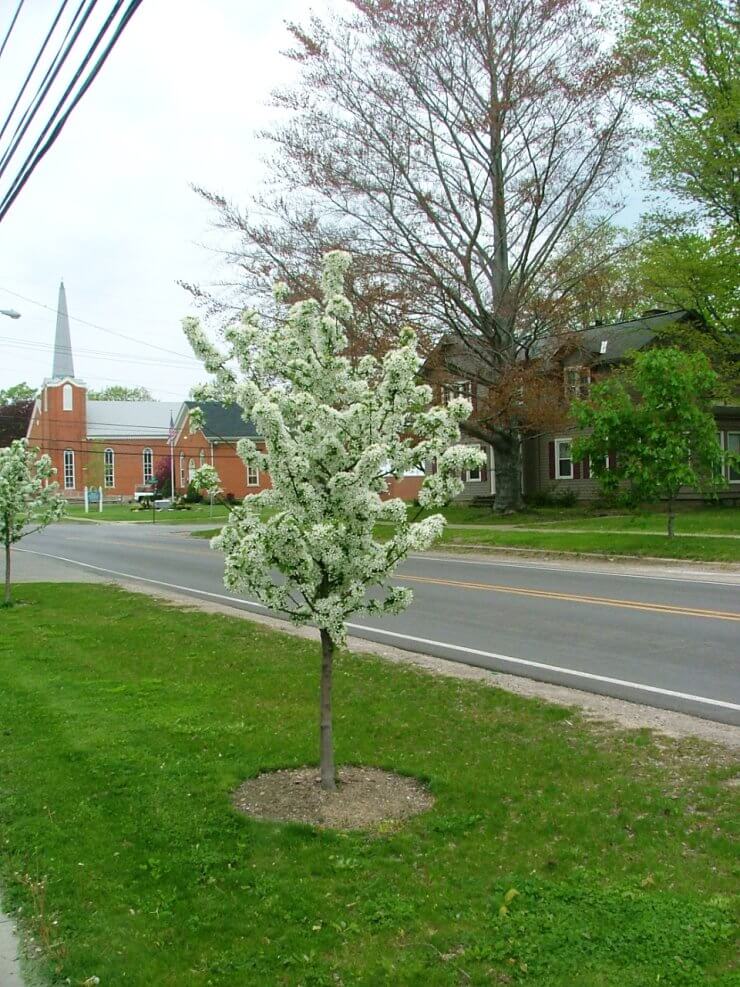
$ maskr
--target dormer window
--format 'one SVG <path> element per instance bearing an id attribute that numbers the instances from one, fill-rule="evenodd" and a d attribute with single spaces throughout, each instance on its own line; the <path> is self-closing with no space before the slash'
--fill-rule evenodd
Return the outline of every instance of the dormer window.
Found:
<path id="1" fill-rule="evenodd" d="M 69 384 L 64 384 L 62 390 L 62 411 L 73 411 L 73 387 Z"/>
<path id="2" fill-rule="evenodd" d="M 564 371 L 564 378 L 565 396 L 568 401 L 587 398 L 590 390 L 590 385 L 591 381 L 589 368 L 585 367 L 566 367 Z"/>

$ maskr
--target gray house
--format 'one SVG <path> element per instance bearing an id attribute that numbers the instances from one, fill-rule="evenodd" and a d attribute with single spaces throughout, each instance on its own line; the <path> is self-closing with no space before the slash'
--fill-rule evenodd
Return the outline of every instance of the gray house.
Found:
<path id="1" fill-rule="evenodd" d="M 654 345 L 662 330 L 672 325 L 692 322 L 695 317 L 687 310 L 649 310 L 638 319 L 605 325 L 595 325 L 568 335 L 566 345 L 552 356 L 562 374 L 563 400 L 564 406 L 575 397 L 586 397 L 592 383 L 610 372 L 633 353 Z M 566 422 L 558 431 L 525 435 L 522 440 L 523 492 L 527 497 L 543 492 L 554 493 L 572 491 L 579 500 L 597 499 L 600 495 L 599 486 L 592 477 L 589 461 L 573 461 L 572 449 L 577 430 Z M 489 388 L 480 382 L 475 353 L 457 337 L 451 334 L 442 339 L 423 369 L 434 390 L 435 401 L 444 401 L 449 395 L 460 394 L 472 401 L 474 417 L 478 406 L 486 400 Z M 462 501 L 495 497 L 494 452 L 490 446 L 465 436 L 462 441 L 482 446 L 487 456 L 487 468 L 465 474 L 465 490 L 457 498 Z M 740 402 L 715 406 L 718 442 L 726 449 L 740 452 Z M 721 500 L 740 503 L 740 473 L 728 468 L 728 487 L 717 495 Z M 696 500 L 701 496 L 687 487 L 681 494 L 681 499 Z M 610 458 L 618 456 L 618 450 L 613 450 Z"/>

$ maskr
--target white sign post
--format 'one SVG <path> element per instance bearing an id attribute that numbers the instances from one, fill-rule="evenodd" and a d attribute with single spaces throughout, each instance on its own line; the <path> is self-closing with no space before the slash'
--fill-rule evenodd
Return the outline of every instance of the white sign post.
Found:
<path id="1" fill-rule="evenodd" d="M 85 484 L 84 491 L 84 509 L 86 514 L 89 513 L 88 487 Z"/>

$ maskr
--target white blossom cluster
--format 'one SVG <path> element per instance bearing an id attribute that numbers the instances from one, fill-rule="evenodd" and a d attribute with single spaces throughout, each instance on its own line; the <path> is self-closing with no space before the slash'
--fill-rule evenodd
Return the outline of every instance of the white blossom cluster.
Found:
<path id="1" fill-rule="evenodd" d="M 196 490 L 201 490 L 205 489 L 208 493 L 215 494 L 220 492 L 220 479 L 217 471 L 212 465 L 204 464 L 194 471 L 192 475 L 191 482 Z M 199 411 L 201 409 L 192 409 Z"/>
<path id="2" fill-rule="evenodd" d="M 261 326 L 255 313 L 246 313 L 239 324 L 224 330 L 225 352 L 220 352 L 208 339 L 196 318 L 182 323 L 191 346 L 215 380 L 198 395 L 240 405 L 267 445 L 263 452 L 250 440 L 240 440 L 237 451 L 245 464 L 269 472 L 273 488 L 251 496 L 233 510 L 221 534 L 211 544 L 225 553 L 225 585 L 255 594 L 263 603 L 300 623 L 314 622 L 338 643 L 345 639 L 345 621 L 354 613 L 398 613 L 410 604 L 412 592 L 389 582 L 394 569 L 410 552 L 427 548 L 441 533 L 446 520 L 439 514 L 417 521 L 409 520 L 405 503 L 397 498 L 382 500 L 390 481 L 434 459 L 437 471 L 424 479 L 418 502 L 425 507 L 440 507 L 462 490 L 461 472 L 482 464 L 484 454 L 477 447 L 458 445 L 460 423 L 471 413 L 470 402 L 457 398 L 444 407 L 431 407 L 431 389 L 417 380 L 421 362 L 412 330 L 401 329 L 398 346 L 380 359 L 368 355 L 354 363 L 344 355 L 348 343 L 343 327 L 353 314 L 342 287 L 351 257 L 337 250 L 324 257 L 323 304 L 312 299 L 293 304 L 283 325 Z M 378 529 L 391 536 L 385 542 L 377 539 Z M 393 528 L 376 529 L 381 522 L 392 522 Z"/>
<path id="3" fill-rule="evenodd" d="M 66 502 L 58 490 L 58 484 L 51 479 L 56 472 L 48 455 L 37 456 L 37 451 L 28 447 L 25 439 L 12 441 L 10 446 L 0 449 L 0 542 L 8 547 L 32 531 L 38 530 L 59 519 L 65 514 Z"/>

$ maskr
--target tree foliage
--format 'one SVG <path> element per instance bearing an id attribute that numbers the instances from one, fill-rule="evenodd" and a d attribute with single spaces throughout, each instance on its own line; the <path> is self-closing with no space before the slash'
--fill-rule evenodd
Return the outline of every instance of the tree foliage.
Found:
<path id="1" fill-rule="evenodd" d="M 100 390 L 87 392 L 89 400 L 108 401 L 149 401 L 153 400 L 152 394 L 147 388 L 140 386 L 110 385 Z"/>
<path id="2" fill-rule="evenodd" d="M 0 406 L 11 404 L 31 399 L 36 396 L 37 391 L 24 381 L 15 385 L 13 385 L 5 389 L 0 389 Z"/>
<path id="3" fill-rule="evenodd" d="M 246 465 L 269 471 L 272 488 L 250 497 L 231 511 L 227 524 L 213 544 L 224 553 L 226 586 L 255 594 L 265 605 L 297 623 L 318 626 L 322 641 L 321 775 L 324 787 L 334 788 L 333 749 L 331 739 L 331 671 L 334 647 L 345 640 L 347 619 L 354 614 L 399 613 L 410 604 L 412 592 L 391 582 L 392 573 L 409 552 L 428 547 L 441 532 L 445 519 L 439 514 L 412 522 L 402 499 L 384 499 L 390 480 L 429 460 L 437 460 L 436 473 L 425 478 L 418 499 L 425 508 L 443 505 L 463 488 L 460 471 L 483 462 L 483 453 L 474 446 L 455 445 L 460 424 L 471 412 L 470 402 L 457 398 L 444 407 L 430 407 L 431 389 L 417 380 L 420 364 L 414 332 L 406 328 L 399 333 L 399 344 L 379 359 L 369 354 L 355 362 L 346 355 L 347 339 L 343 326 L 352 318 L 351 304 L 342 289 L 350 257 L 337 251 L 325 258 L 321 303 L 311 299 L 292 305 L 286 319 L 265 328 L 253 312 L 225 331 L 226 354 L 213 347 L 195 319 L 184 320 L 185 332 L 194 350 L 216 382 L 200 396 L 237 403 L 267 442 L 263 452 L 251 440 L 241 439 L 236 449 Z M 387 541 L 378 540 L 374 530 L 380 522 L 392 522 Z M 197 483 L 210 487 L 216 475 L 199 470 Z M 191 412 L 191 428 L 198 428 L 198 412 Z"/>
<path id="4" fill-rule="evenodd" d="M 706 493 L 714 492 L 725 484 L 724 471 L 729 457 L 718 444 L 712 406 L 718 380 L 703 353 L 687 353 L 671 347 L 646 351 L 637 355 L 631 367 L 593 387 L 589 400 L 573 403 L 573 413 L 579 428 L 591 430 L 587 437 L 576 439 L 573 458 L 579 460 L 589 456 L 591 472 L 607 495 L 635 503 L 665 498 L 668 502 L 668 534 L 673 535 L 673 504 L 681 488 L 687 485 Z"/>
<path id="5" fill-rule="evenodd" d="M 721 378 L 729 388 L 736 384 L 740 357 L 740 280 L 738 276 L 738 241 L 729 229 L 718 228 L 708 233 L 676 221 L 669 223 L 664 219 L 644 242 L 636 261 L 635 272 L 644 296 L 651 299 L 651 305 L 673 309 L 683 308 L 695 312 L 699 319 L 694 323 L 683 323 L 672 326 L 662 339 L 683 349 L 704 352 Z"/>
<path id="6" fill-rule="evenodd" d="M 646 155 L 651 175 L 657 185 L 692 205 L 699 205 L 706 215 L 723 224 L 730 224 L 737 231 L 740 226 L 740 81 L 738 75 L 738 54 L 740 50 L 740 25 L 734 0 L 630 0 L 626 7 L 627 25 L 623 45 L 641 72 L 637 94 L 652 116 L 651 145 Z"/>
<path id="7" fill-rule="evenodd" d="M 4 604 L 9 605 L 11 601 L 11 547 L 26 535 L 39 530 L 63 516 L 67 504 L 58 489 L 58 485 L 52 478 L 56 472 L 48 455 L 37 456 L 37 451 L 29 448 L 25 439 L 13 441 L 10 446 L 0 449 L 0 539 L 5 549 L 5 585 Z"/>

